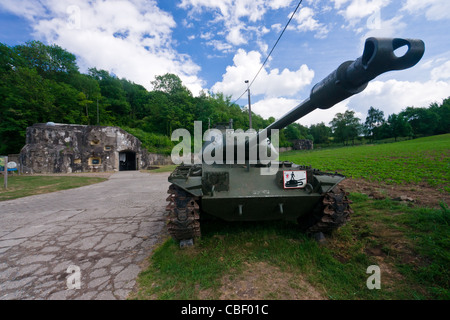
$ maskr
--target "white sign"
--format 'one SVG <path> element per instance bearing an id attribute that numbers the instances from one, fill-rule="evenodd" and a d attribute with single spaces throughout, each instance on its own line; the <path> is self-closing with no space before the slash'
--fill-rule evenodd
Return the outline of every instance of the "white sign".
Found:
<path id="1" fill-rule="evenodd" d="M 17 168 L 17 163 L 12 161 L 10 162 L 8 162 L 7 167 L 8 169 L 12 169 Z"/>
<path id="2" fill-rule="evenodd" d="M 286 170 L 288 171 L 283 171 L 283 186 L 285 189 L 292 188 L 303 188 L 306 186 L 307 182 L 307 175 L 305 170 Z"/>

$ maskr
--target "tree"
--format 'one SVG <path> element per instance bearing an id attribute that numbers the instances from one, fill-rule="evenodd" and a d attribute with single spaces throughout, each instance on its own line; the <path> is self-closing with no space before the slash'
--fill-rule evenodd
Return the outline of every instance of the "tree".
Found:
<path id="1" fill-rule="evenodd" d="M 73 54 L 56 45 L 48 46 L 39 41 L 30 41 L 23 45 L 18 45 L 14 47 L 14 52 L 23 59 L 26 67 L 31 68 L 35 68 L 42 77 L 62 81 L 68 81 L 70 75 L 78 72 L 78 67 L 76 64 L 76 56 Z"/>
<path id="2" fill-rule="evenodd" d="M 365 121 L 364 128 L 367 135 L 370 136 L 372 141 L 374 140 L 377 134 L 377 130 L 384 122 L 384 114 L 382 110 L 376 109 L 371 106 L 368 111 L 368 114 Z"/>
<path id="3" fill-rule="evenodd" d="M 300 139 L 311 139 L 312 141 L 312 137 L 309 133 L 307 127 L 303 126 L 300 124 L 294 122 L 286 127 L 284 130 L 284 132 L 286 139 L 290 141 Z"/>
<path id="4" fill-rule="evenodd" d="M 31 69 L 20 67 L 16 69 L 1 75 L 0 80 L 0 112 L 1 116 L 0 127 L 0 141 L 2 141 L 0 148 L 0 153 L 18 153 L 25 143 L 25 138 L 26 128 L 34 123 L 51 121 L 49 119 L 53 110 L 54 97 L 51 91 L 51 85 L 50 81 L 42 78 L 35 69 Z"/>
<path id="5" fill-rule="evenodd" d="M 405 116 L 401 114 L 393 114 L 388 117 L 388 122 L 390 130 L 390 134 L 395 138 L 395 141 L 397 141 L 397 138 L 403 136 L 410 136 L 413 134 L 411 126 L 408 122 Z"/>
<path id="6" fill-rule="evenodd" d="M 443 100 L 442 104 L 440 106 L 436 103 L 431 104 L 430 106 L 430 110 L 436 114 L 438 115 L 438 123 L 437 127 L 435 131 L 435 134 L 440 134 L 449 133 L 450 131 L 450 97 L 448 98 Z"/>
<path id="7" fill-rule="evenodd" d="M 362 127 L 360 123 L 360 119 L 355 117 L 355 112 L 350 110 L 346 110 L 344 114 L 338 112 L 330 123 L 334 136 L 338 141 L 343 142 L 345 146 L 348 142 L 348 141 L 352 140 L 354 145 L 354 139 L 359 136 L 361 131 Z"/>
<path id="8" fill-rule="evenodd" d="M 183 85 L 181 80 L 177 75 L 169 73 L 165 73 L 167 74 L 156 76 L 155 75 L 155 80 L 150 82 L 153 86 L 153 90 L 157 91 L 161 91 L 164 92 L 168 94 L 173 94 L 183 92 L 188 93 L 188 95 L 192 96 L 191 92 Z"/>
<path id="9" fill-rule="evenodd" d="M 432 109 L 424 108 L 420 108 L 408 107 L 399 114 L 406 118 L 412 129 L 413 135 L 430 135 L 434 134 L 437 129 L 439 117 Z"/>
<path id="10" fill-rule="evenodd" d="M 329 142 L 329 139 L 332 133 L 332 129 L 331 128 L 327 126 L 322 122 L 323 123 L 315 124 L 310 126 L 309 131 L 310 134 L 313 138 L 314 143 L 318 144 L 327 143 Z"/>
<path id="11" fill-rule="evenodd" d="M 127 94 L 123 87 L 123 84 L 121 80 L 115 76 L 104 70 L 98 70 L 95 68 L 91 68 L 89 71 L 89 75 L 93 78 L 97 80 L 99 84 L 101 94 L 104 98 L 102 102 L 105 108 L 113 114 L 115 115 L 115 123 L 123 125 L 128 125 L 130 121 L 131 107 L 129 102 L 127 99 Z"/>

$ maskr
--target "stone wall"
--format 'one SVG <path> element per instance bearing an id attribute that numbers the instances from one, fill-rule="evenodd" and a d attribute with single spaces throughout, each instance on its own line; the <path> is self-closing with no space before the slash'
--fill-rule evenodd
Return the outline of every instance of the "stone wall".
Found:
<path id="1" fill-rule="evenodd" d="M 313 140 L 303 139 L 292 140 L 294 150 L 312 150 L 313 148 Z"/>
<path id="2" fill-rule="evenodd" d="M 134 165 L 137 170 L 146 168 L 151 165 L 152 158 L 145 149 L 141 148 L 141 143 L 137 138 L 118 127 L 92 126 L 49 123 L 45 124 L 36 124 L 26 129 L 26 145 L 22 148 L 19 161 L 22 166 L 22 173 L 65 173 L 78 172 L 117 171 L 124 166 L 119 161 L 125 160 L 125 153 L 133 155 L 130 161 L 135 161 Z"/>
<path id="3" fill-rule="evenodd" d="M 169 165 L 173 164 L 173 163 L 170 156 L 168 156 L 160 154 L 152 153 L 148 153 L 148 160 L 149 164 L 153 166 L 164 165 Z"/>

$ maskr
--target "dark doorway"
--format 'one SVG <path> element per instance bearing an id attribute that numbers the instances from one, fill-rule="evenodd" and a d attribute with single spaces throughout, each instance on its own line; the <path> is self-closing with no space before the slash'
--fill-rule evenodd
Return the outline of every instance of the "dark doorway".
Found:
<path id="1" fill-rule="evenodd" d="M 127 151 L 123 152 L 119 152 L 119 171 L 136 170 L 136 153 L 131 151 Z"/>

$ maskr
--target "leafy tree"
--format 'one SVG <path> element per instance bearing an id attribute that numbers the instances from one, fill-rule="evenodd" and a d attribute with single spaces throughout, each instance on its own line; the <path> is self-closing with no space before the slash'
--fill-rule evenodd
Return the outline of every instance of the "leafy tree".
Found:
<path id="1" fill-rule="evenodd" d="M 67 81 L 70 75 L 78 72 L 78 67 L 76 64 L 76 59 L 75 55 L 56 45 L 48 46 L 39 41 L 30 41 L 23 45 L 18 45 L 14 47 L 14 51 L 21 57 L 25 67 L 36 69 L 39 75 L 43 77 L 61 81 Z"/>
<path id="2" fill-rule="evenodd" d="M 14 70 L 14 68 L 25 65 L 25 62 L 13 49 L 6 45 L 2 43 L 0 43 L 0 74 Z"/>
<path id="3" fill-rule="evenodd" d="M 400 113 L 401 114 L 393 114 L 388 117 L 388 122 L 390 130 L 390 136 L 394 137 L 396 142 L 398 137 L 401 137 L 410 136 L 413 134 L 411 126 L 408 122 L 406 117 Z"/>
<path id="4" fill-rule="evenodd" d="M 97 80 L 99 84 L 101 94 L 104 98 L 102 102 L 106 110 L 110 111 L 111 113 L 115 115 L 115 122 L 120 125 L 128 125 L 130 121 L 131 108 L 130 104 L 127 100 L 127 95 L 125 90 L 124 90 L 122 81 L 118 78 L 112 75 L 108 72 L 104 70 L 98 70 L 95 68 L 90 68 L 89 71 L 89 75 L 93 78 Z"/>
<path id="5" fill-rule="evenodd" d="M 348 141 L 352 140 L 354 145 L 354 140 L 361 132 L 362 127 L 360 123 L 360 119 L 355 116 L 355 111 L 348 110 L 344 113 L 337 113 L 333 119 L 330 123 L 334 136 L 338 141 L 343 142 L 345 146 L 348 142 Z"/>
<path id="6" fill-rule="evenodd" d="M 322 121 L 321 123 L 309 126 L 309 131 L 310 135 L 314 138 L 312 140 L 316 143 L 320 144 L 323 143 L 328 143 L 330 137 L 332 133 L 332 129 L 324 124 Z"/>
<path id="7" fill-rule="evenodd" d="M 431 135 L 436 132 L 438 123 L 439 117 L 432 109 L 424 108 L 420 108 L 408 107 L 400 113 L 407 120 L 411 127 L 414 135 Z"/>
<path id="8" fill-rule="evenodd" d="M 38 122 L 48 122 L 53 108 L 54 97 L 51 92 L 49 81 L 42 78 L 35 69 L 29 69 L 20 67 L 1 76 L 0 81 L 0 96 L 2 99 L 0 103 L 0 112 L 1 116 L 0 129 L 0 138 L 3 143 L 0 149 L 1 153 L 17 153 L 24 144 L 25 138 L 26 128 L 31 125 Z"/>
<path id="9" fill-rule="evenodd" d="M 368 111 L 368 114 L 365 121 L 364 127 L 365 133 L 369 136 L 370 136 L 372 141 L 376 138 L 378 129 L 384 122 L 384 114 L 382 110 L 376 109 L 371 106 Z"/>
<path id="10" fill-rule="evenodd" d="M 164 74 L 166 75 L 162 75 L 156 76 L 154 81 L 150 81 L 153 86 L 153 90 L 157 91 L 161 91 L 166 93 L 169 94 L 174 94 L 182 92 L 184 92 L 191 96 L 192 96 L 191 92 L 183 85 L 181 80 L 177 75 L 169 73 Z"/>
<path id="11" fill-rule="evenodd" d="M 430 111 L 438 115 L 438 122 L 437 127 L 435 131 L 435 134 L 442 134 L 450 132 L 450 97 L 448 98 L 443 100 L 442 104 L 440 106 L 436 103 L 431 104 L 430 107 Z"/>

